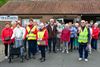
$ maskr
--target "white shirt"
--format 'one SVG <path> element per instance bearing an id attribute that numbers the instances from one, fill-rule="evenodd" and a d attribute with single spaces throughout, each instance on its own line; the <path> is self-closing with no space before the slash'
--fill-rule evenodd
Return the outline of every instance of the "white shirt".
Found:
<path id="1" fill-rule="evenodd" d="M 23 39 L 25 34 L 25 28 L 21 27 L 18 28 L 17 26 L 13 31 L 13 35 L 12 35 L 11 39 L 15 38 L 16 40 L 16 38 L 19 39 Z"/>

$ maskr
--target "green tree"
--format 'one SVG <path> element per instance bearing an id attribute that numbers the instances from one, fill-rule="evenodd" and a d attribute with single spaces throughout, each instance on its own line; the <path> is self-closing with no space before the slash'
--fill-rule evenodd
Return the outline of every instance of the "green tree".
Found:
<path id="1" fill-rule="evenodd" d="M 8 0 L 0 0 L 0 7 L 5 4 Z"/>

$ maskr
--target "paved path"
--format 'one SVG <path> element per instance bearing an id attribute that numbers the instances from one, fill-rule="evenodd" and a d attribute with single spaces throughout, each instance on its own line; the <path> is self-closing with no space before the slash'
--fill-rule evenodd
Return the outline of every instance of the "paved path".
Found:
<path id="1" fill-rule="evenodd" d="M 38 58 L 40 57 L 40 54 L 37 55 L 36 59 L 27 60 L 26 59 L 24 63 L 22 63 L 18 60 L 20 59 L 16 59 L 12 61 L 14 62 L 9 64 L 7 61 L 8 60 L 5 60 L 0 63 L 0 67 L 100 67 L 100 49 L 99 47 L 98 51 L 93 51 L 91 55 L 89 55 L 89 61 L 87 62 L 82 61 L 78 61 L 78 51 L 72 51 L 74 52 L 67 54 L 66 52 L 65 54 L 60 52 L 61 53 L 55 53 L 57 54 L 52 53 L 48 54 L 50 53 L 47 53 L 47 58 L 46 62 L 41 63 Z"/>

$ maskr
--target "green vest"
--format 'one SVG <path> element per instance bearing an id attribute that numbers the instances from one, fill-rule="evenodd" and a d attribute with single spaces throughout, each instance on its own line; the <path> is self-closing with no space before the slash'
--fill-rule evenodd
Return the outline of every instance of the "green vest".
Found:
<path id="1" fill-rule="evenodd" d="M 88 29 L 85 27 L 83 31 L 81 30 L 80 34 L 79 32 L 78 42 L 81 43 L 87 43 L 88 41 Z"/>

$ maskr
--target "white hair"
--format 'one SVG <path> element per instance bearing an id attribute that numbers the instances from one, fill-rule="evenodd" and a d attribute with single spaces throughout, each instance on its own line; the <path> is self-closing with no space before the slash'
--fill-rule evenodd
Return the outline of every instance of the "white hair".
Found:
<path id="1" fill-rule="evenodd" d="M 54 21 L 54 19 L 50 19 L 50 21 Z"/>
<path id="2" fill-rule="evenodd" d="M 98 26 L 98 23 L 93 24 L 96 25 Z"/>
<path id="3" fill-rule="evenodd" d="M 12 25 L 17 23 L 15 22 L 17 21 L 12 21 L 11 23 Z"/>

